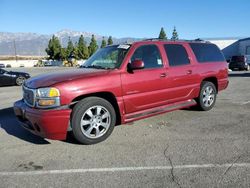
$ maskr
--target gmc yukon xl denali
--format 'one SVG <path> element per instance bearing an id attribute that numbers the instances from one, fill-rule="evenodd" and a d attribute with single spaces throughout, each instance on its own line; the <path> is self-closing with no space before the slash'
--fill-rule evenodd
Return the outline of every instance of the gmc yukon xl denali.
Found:
<path id="1" fill-rule="evenodd" d="M 227 63 L 223 55 L 216 45 L 207 42 L 199 41 L 167 41 L 151 39 L 130 44 L 114 45 L 99 49 L 96 53 L 85 62 L 79 69 L 67 72 L 47 74 L 41 75 L 27 80 L 23 86 L 23 99 L 14 103 L 14 108 L 15 114 L 23 126 L 35 134 L 45 138 L 62 140 L 66 139 L 67 132 L 71 131 L 76 139 L 83 144 L 94 144 L 105 140 L 112 132 L 115 126 L 159 114 L 196 105 L 202 110 L 205 111 L 212 109 L 215 104 L 218 92 L 224 89 L 228 86 L 228 74 Z"/>

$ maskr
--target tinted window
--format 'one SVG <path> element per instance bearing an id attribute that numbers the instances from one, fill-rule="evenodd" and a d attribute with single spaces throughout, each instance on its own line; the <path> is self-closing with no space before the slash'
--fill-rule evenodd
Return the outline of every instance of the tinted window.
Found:
<path id="1" fill-rule="evenodd" d="M 163 65 L 160 53 L 157 47 L 158 46 L 152 45 L 144 45 L 146 46 L 142 46 L 138 48 L 137 48 L 133 55 L 131 59 L 131 62 L 135 60 L 142 60 L 144 63 L 145 68 L 153 68 L 162 67 Z"/>
<path id="2" fill-rule="evenodd" d="M 197 61 L 201 63 L 210 62 L 218 62 L 225 61 L 225 59 L 222 53 L 217 46 L 213 44 L 201 43 L 190 43 L 190 45 L 196 57 Z"/>
<path id="3" fill-rule="evenodd" d="M 232 56 L 231 61 L 232 62 L 245 62 L 245 59 L 247 59 L 243 56 Z"/>
<path id="4" fill-rule="evenodd" d="M 168 45 L 164 45 L 165 51 L 166 51 L 170 67 L 171 66 L 177 66 L 190 64 L 190 62 L 188 56 L 188 55 L 185 49 L 182 45 L 176 44 L 166 44 Z"/>

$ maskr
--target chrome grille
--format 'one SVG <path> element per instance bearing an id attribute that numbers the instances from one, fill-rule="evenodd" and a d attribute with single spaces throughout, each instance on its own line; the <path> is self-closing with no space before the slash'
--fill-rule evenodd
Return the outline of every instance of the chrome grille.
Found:
<path id="1" fill-rule="evenodd" d="M 34 107 L 35 105 L 35 90 L 27 88 L 28 87 L 23 86 L 23 98 L 25 103 L 29 106 Z"/>

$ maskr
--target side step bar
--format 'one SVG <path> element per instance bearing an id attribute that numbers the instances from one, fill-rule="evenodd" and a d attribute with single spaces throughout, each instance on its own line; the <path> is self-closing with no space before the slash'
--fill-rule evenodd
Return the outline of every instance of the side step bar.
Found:
<path id="1" fill-rule="evenodd" d="M 130 114 L 125 115 L 125 122 L 129 122 L 144 118 L 144 117 L 148 117 L 163 113 L 173 111 L 178 109 L 182 109 L 188 107 L 193 106 L 197 104 L 195 100 L 192 99 L 181 102 L 172 104 L 163 106 L 148 110 L 145 110 L 138 113 L 138 112 Z"/>

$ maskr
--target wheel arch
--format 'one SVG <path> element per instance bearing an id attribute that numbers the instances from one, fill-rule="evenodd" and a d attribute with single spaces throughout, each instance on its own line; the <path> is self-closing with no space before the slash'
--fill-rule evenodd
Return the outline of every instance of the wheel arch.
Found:
<path id="1" fill-rule="evenodd" d="M 102 98 L 106 100 L 111 103 L 112 107 L 113 106 L 116 113 L 116 125 L 120 125 L 121 123 L 121 115 L 117 100 L 114 94 L 110 92 L 98 92 L 96 93 L 86 94 L 78 96 L 72 100 L 71 105 L 69 106 L 72 110 L 76 104 L 83 99 L 89 97 L 97 97 Z"/>
<path id="2" fill-rule="evenodd" d="M 216 88 L 216 92 L 218 93 L 218 79 L 215 77 L 208 77 L 204 79 L 203 79 L 201 83 L 201 85 L 202 87 L 202 83 L 205 81 L 208 81 L 214 84 Z"/>

